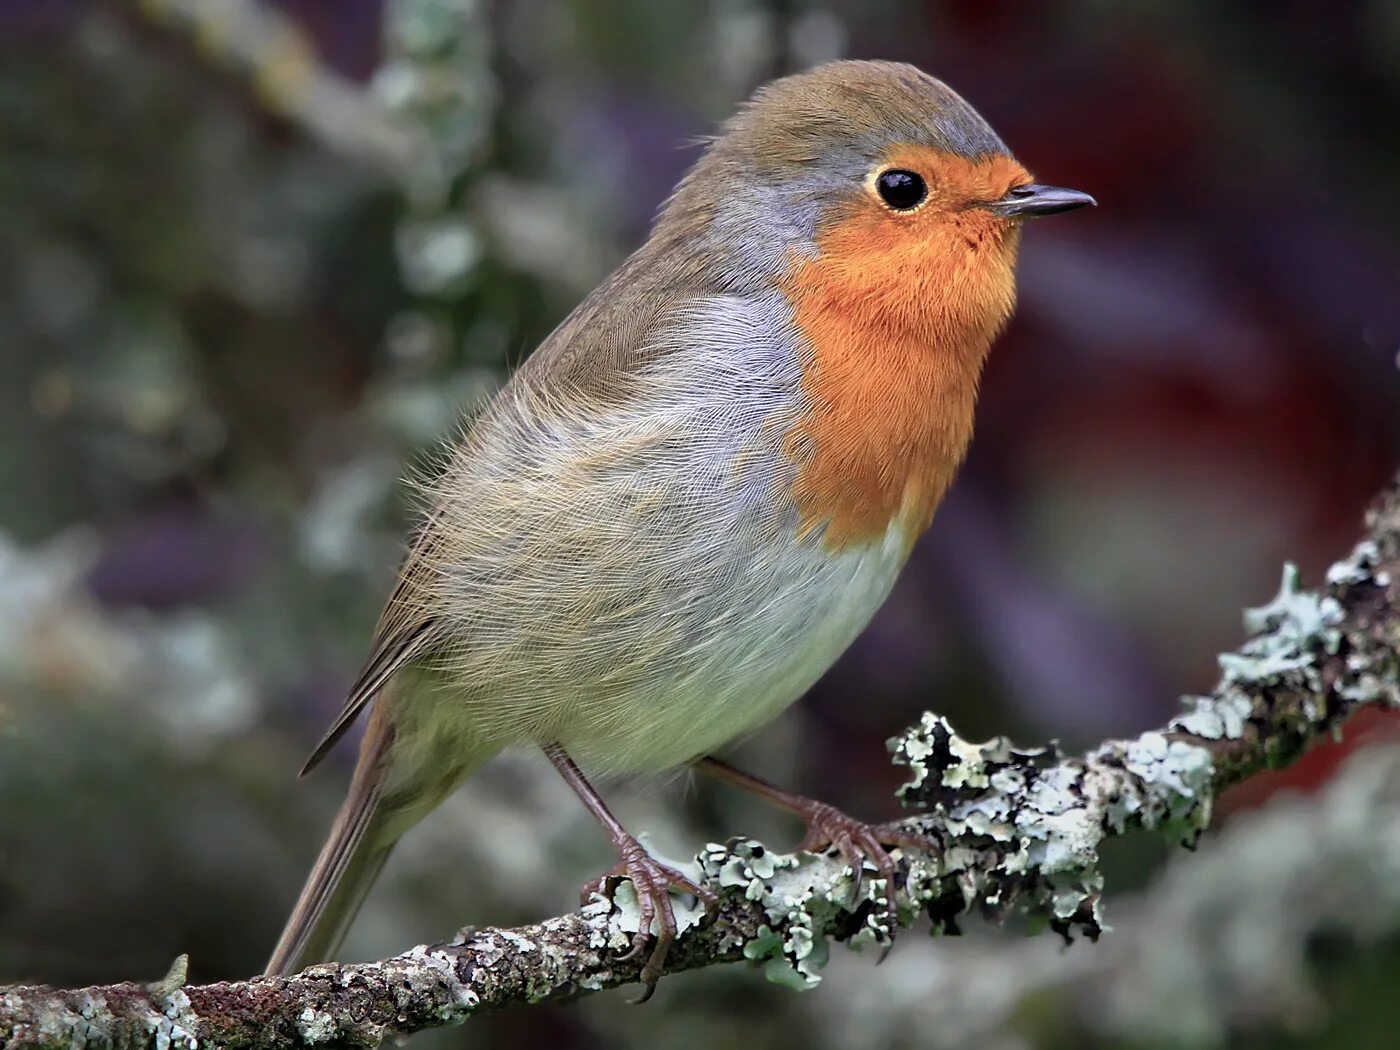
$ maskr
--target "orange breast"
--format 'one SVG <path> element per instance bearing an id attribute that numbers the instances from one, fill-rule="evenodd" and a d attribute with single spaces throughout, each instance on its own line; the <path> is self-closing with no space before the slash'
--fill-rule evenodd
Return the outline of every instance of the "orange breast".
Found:
<path id="1" fill-rule="evenodd" d="M 787 435 L 787 450 L 799 465 L 792 495 L 800 514 L 802 536 L 822 530 L 827 548 L 838 550 L 883 536 L 893 520 L 901 522 L 910 544 L 927 527 L 970 442 L 977 387 L 986 352 L 1013 309 L 1017 228 L 984 209 L 928 207 L 913 215 L 891 213 L 872 199 L 852 202 L 820 235 L 817 256 L 797 261 L 785 283 L 797 326 L 808 345 L 802 384 L 810 406 Z M 942 193 L 999 194 L 1025 171 L 1006 157 L 949 172 L 950 158 L 939 157 Z M 968 187 L 949 186 L 958 176 L 976 184 Z M 910 158 L 902 163 L 927 165 L 927 157 Z"/>

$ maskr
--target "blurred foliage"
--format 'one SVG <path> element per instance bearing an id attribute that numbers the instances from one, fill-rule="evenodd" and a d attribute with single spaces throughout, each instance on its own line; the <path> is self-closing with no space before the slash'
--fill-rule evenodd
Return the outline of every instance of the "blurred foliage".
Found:
<path id="1" fill-rule="evenodd" d="M 337 802 L 346 763 L 298 786 L 298 762 L 339 703 L 388 584 L 409 510 L 397 477 L 426 463 L 457 423 L 641 237 L 655 208 L 695 153 L 686 147 L 764 78 L 842 54 L 914 60 L 966 93 L 1042 177 L 1095 192 L 1100 209 L 1027 236 L 1020 315 L 993 357 L 972 461 L 895 596 L 869 632 L 804 704 L 742 749 L 749 766 L 863 813 L 891 811 L 883 738 L 933 706 L 967 731 L 1084 742 L 1159 722 L 1177 694 L 1209 683 L 1215 651 L 1235 644 L 1238 608 L 1268 596 L 1284 557 L 1315 571 L 1351 542 L 1360 510 L 1400 450 L 1400 202 L 1383 190 L 1400 178 L 1400 18 L 1387 0 L 1338 4 L 1018 4 L 722 0 L 699 6 L 631 0 L 362 0 L 43 2 L 0 6 L 0 724 L 0 977 L 82 982 L 158 975 L 183 950 L 201 981 L 258 969 Z M 473 922 L 509 923 L 560 911 L 607 856 L 592 826 L 535 757 L 516 755 L 497 763 L 406 841 L 356 929 L 350 950 L 374 956 Z M 844 1045 L 900 1000 L 890 981 L 934 997 L 943 943 L 905 946 L 913 962 L 893 972 L 840 956 L 824 989 L 799 998 L 740 968 L 669 980 L 647 1011 L 616 1011 L 614 997 L 490 1018 L 421 1045 L 505 1038 L 573 1046 Z M 1322 938 L 1309 956 L 1321 1007 L 1291 1034 L 1266 1018 L 1232 1036 L 1240 1047 L 1370 1046 L 1393 1027 L 1382 989 L 1400 977 L 1400 946 L 1390 933 L 1365 948 Z M 723 789 L 624 791 L 619 808 L 673 855 L 741 831 L 783 841 L 792 828 Z M 1035 997 L 1006 1005 L 1005 1022 L 981 1047 L 1090 1046 Z M 1163 858 L 1129 844 L 1117 888 L 1152 887 Z M 1335 749 L 1237 803 L 1330 777 Z M 976 931 L 1016 968 L 1016 935 Z M 956 1045 L 955 1033 L 920 1032 L 917 1045 Z"/>

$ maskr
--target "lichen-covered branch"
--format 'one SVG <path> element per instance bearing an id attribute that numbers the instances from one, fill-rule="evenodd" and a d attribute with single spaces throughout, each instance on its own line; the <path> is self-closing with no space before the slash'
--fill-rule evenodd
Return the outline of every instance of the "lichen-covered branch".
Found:
<path id="1" fill-rule="evenodd" d="M 1396 843 L 1400 841 L 1400 746 L 1367 746 L 1347 758 L 1320 791 L 1284 793 L 1260 809 L 1239 812 L 1196 853 L 1177 852 L 1141 893 L 1116 893 L 1110 902 L 1113 931 L 1092 950 L 1065 951 L 1049 938 L 982 936 L 935 940 L 908 937 L 872 981 L 850 982 L 839 995 L 816 997 L 807 1012 L 830 1046 L 919 1047 L 923 1050 L 970 1050 L 1043 1044 L 1047 1032 L 1054 1046 L 1216 1048 L 1277 1045 L 1318 1046 L 1369 1045 L 1363 1037 L 1338 1038 L 1350 1022 L 1375 1022 L 1387 1007 L 1357 1010 L 1353 1000 L 1337 996 L 1337 985 L 1383 988 L 1387 979 L 1384 960 L 1400 945 L 1400 878 L 1396 877 Z M 1030 1016 L 1039 1039 L 1016 1039 Z"/>
<path id="2" fill-rule="evenodd" d="M 888 941 L 884 894 L 895 891 L 901 924 L 927 913 L 937 929 L 952 931 L 965 914 L 1038 916 L 1065 935 L 1099 935 L 1099 846 L 1109 837 L 1139 828 L 1191 842 L 1207 824 L 1212 802 L 1222 789 L 1265 767 L 1285 764 L 1363 705 L 1400 706 L 1400 488 L 1392 486 L 1371 511 L 1367 538 L 1330 570 L 1324 588 L 1303 591 L 1291 566 L 1274 601 L 1247 614 L 1248 642 L 1221 658 L 1222 677 L 1211 695 L 1186 698 L 1186 712 L 1161 729 L 1130 740 L 1107 742 L 1085 756 L 1065 757 L 1052 748 L 1017 749 L 1003 739 L 971 744 L 933 714 L 891 743 L 894 759 L 912 774 L 900 794 L 923 811 L 908 822 L 931 837 L 938 849 L 901 856 L 897 887 L 887 887 L 869 871 L 858 885 L 839 857 L 773 853 L 750 839 L 708 846 L 690 867 L 723 897 L 718 920 L 704 924 L 697 909 L 677 906 L 682 932 L 666 964 L 670 972 L 744 959 L 760 962 L 770 978 L 801 986 L 817 981 L 831 939 L 862 946 Z M 506 1005 L 572 997 L 634 981 L 643 961 L 621 962 L 639 918 L 626 882 L 611 903 L 598 898 L 577 912 L 527 927 L 462 931 L 455 939 L 374 963 L 319 966 L 293 977 L 187 987 L 180 968 L 155 985 L 127 984 L 67 991 L 41 987 L 0 988 L 0 1041 L 9 1050 L 32 1047 L 266 1047 L 373 1046 L 390 1036 L 453 1023 Z"/>

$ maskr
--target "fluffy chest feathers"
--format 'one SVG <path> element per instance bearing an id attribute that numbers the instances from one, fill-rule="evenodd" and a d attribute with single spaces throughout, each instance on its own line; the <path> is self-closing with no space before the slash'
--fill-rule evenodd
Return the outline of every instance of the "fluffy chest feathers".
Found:
<path id="1" fill-rule="evenodd" d="M 898 521 L 912 541 L 926 527 L 964 455 L 971 436 L 977 386 L 986 353 L 1014 307 L 1014 236 L 984 214 L 968 212 L 935 238 L 914 240 L 878 221 L 857 217 L 835 225 L 819 242 L 819 254 L 797 261 L 784 283 L 796 324 L 808 347 L 802 385 L 811 405 L 789 435 L 789 450 L 800 466 L 793 492 L 804 532 L 823 528 L 826 546 L 835 551 L 873 540 Z"/>

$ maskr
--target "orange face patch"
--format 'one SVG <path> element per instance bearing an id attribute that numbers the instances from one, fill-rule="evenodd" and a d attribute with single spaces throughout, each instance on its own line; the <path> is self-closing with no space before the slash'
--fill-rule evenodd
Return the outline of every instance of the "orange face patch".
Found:
<path id="1" fill-rule="evenodd" d="M 827 547 L 835 550 L 880 537 L 895 518 L 905 524 L 910 542 L 927 526 L 970 441 L 977 385 L 988 348 L 1013 311 L 1018 224 L 977 206 L 997 199 L 1031 178 L 1017 162 L 1004 156 L 973 162 L 915 146 L 893 152 L 877 170 L 893 167 L 919 172 L 929 188 L 927 199 L 910 212 L 893 212 L 872 192 L 836 207 L 817 240 L 818 255 L 798 261 L 784 283 L 797 324 L 810 349 L 802 383 L 812 405 L 787 436 L 787 449 L 800 465 L 793 492 L 804 535 L 824 527 Z"/>

